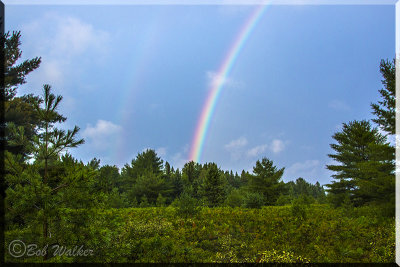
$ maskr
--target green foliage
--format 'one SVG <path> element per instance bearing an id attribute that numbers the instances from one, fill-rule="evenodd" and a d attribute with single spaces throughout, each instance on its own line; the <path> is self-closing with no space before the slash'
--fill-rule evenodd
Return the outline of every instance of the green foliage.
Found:
<path id="1" fill-rule="evenodd" d="M 302 220 L 302 221 L 306 219 L 307 213 L 307 206 L 311 205 L 310 204 L 310 200 L 308 197 L 304 196 L 301 197 L 296 199 L 292 202 L 291 211 L 293 216 L 297 219 Z"/>
<path id="2" fill-rule="evenodd" d="M 35 226 L 42 225 L 41 244 L 46 243 L 51 233 L 52 222 L 60 208 L 67 205 L 77 207 L 84 203 L 93 203 L 89 190 L 82 190 L 81 185 L 89 182 L 93 176 L 92 170 L 74 160 L 68 155 L 60 157 L 62 152 L 69 148 L 75 147 L 83 143 L 83 139 L 76 139 L 79 128 L 75 126 L 72 130 L 65 131 L 56 128 L 54 123 L 61 123 L 66 119 L 57 112 L 58 105 L 62 101 L 62 96 L 56 96 L 50 92 L 50 85 L 44 85 L 43 97 L 34 103 L 35 111 L 40 122 L 36 129 L 38 134 L 34 136 L 33 142 L 22 142 L 32 154 L 33 163 L 26 162 L 21 155 L 16 155 L 6 152 L 6 182 L 8 186 L 6 190 L 6 206 L 9 211 L 7 223 L 12 225 L 14 220 L 18 219 L 23 226 Z M 14 131 L 13 141 L 24 141 L 24 130 L 20 127 L 18 131 Z M 80 202 L 83 198 L 85 201 Z"/>
<path id="3" fill-rule="evenodd" d="M 121 180 L 119 184 L 120 190 L 126 192 L 130 191 L 139 178 L 145 176 L 143 175 L 150 174 L 156 177 L 162 176 L 163 168 L 163 160 L 159 157 L 157 155 L 155 151 L 156 150 L 148 149 L 147 150 L 137 155 L 136 158 L 131 161 L 131 165 L 125 164 L 121 171 Z"/>
<path id="4" fill-rule="evenodd" d="M 281 206 L 286 205 L 291 203 L 293 199 L 290 195 L 287 195 L 281 194 L 277 200 L 276 203 L 276 205 Z"/>
<path id="5" fill-rule="evenodd" d="M 306 215 L 301 221 L 292 212 L 292 207 L 264 207 L 260 209 L 226 208 L 203 208 L 194 216 L 181 217 L 173 207 L 161 208 L 97 209 L 60 209 L 51 227 L 52 236 L 50 242 L 57 242 L 69 247 L 80 245 L 94 250 L 93 256 L 85 257 L 49 258 L 50 263 L 56 261 L 62 262 L 147 263 L 153 262 L 168 263 L 218 262 L 223 263 L 263 262 L 332 263 L 372 263 L 376 262 L 389 263 L 395 261 L 395 218 L 384 218 L 375 214 L 375 210 L 364 207 L 354 209 L 354 213 L 349 214 L 325 205 L 310 204 L 305 210 Z M 5 233 L 5 248 L 14 239 L 24 240 L 28 243 L 37 243 L 41 227 L 32 225 L 28 228 L 9 229 Z M 12 258 L 7 252 L 5 260 L 14 262 L 23 261 L 43 261 L 41 257 Z"/>
<path id="6" fill-rule="evenodd" d="M 244 194 L 242 191 L 244 190 L 234 189 L 233 189 L 228 195 L 225 201 L 225 204 L 231 207 L 240 207 L 243 205 L 244 199 Z"/>
<path id="7" fill-rule="evenodd" d="M 94 186 L 97 191 L 101 191 L 106 193 L 110 193 L 115 187 L 116 189 L 120 178 L 119 170 L 117 166 L 114 166 L 106 165 L 99 168 L 97 167 L 93 168 L 95 169 L 99 169 L 98 175 Z"/>
<path id="8" fill-rule="evenodd" d="M 117 188 L 113 188 L 111 192 L 108 194 L 107 199 L 107 207 L 112 208 L 126 208 L 130 206 L 129 203 L 126 193 L 119 193 L 118 189 Z"/>
<path id="9" fill-rule="evenodd" d="M 250 192 L 261 194 L 263 197 L 265 205 L 274 205 L 281 194 L 286 192 L 287 190 L 286 186 L 281 180 L 284 170 L 284 168 L 278 169 L 274 166 L 272 161 L 266 158 L 263 158 L 262 161 L 257 161 L 256 165 L 253 169 L 254 175 L 249 176 L 248 188 Z"/>
<path id="10" fill-rule="evenodd" d="M 166 198 L 163 197 L 161 193 L 159 193 L 159 194 L 156 201 L 156 206 L 159 207 L 164 207 L 166 203 Z"/>
<path id="11" fill-rule="evenodd" d="M 157 198 L 159 194 L 168 195 L 171 191 L 171 187 L 164 178 L 162 174 L 156 174 L 151 172 L 147 172 L 138 178 L 132 186 L 132 188 L 129 192 L 130 198 L 134 198 L 135 197 L 139 198 L 145 195 L 148 200 L 149 204 L 155 205 Z"/>
<path id="12" fill-rule="evenodd" d="M 140 200 L 140 202 L 139 207 L 142 208 L 149 207 L 150 205 L 148 201 L 148 199 L 146 195 L 143 195 Z"/>
<path id="13" fill-rule="evenodd" d="M 263 195 L 259 193 L 247 192 L 245 195 L 243 202 L 243 207 L 248 208 L 262 208 L 264 201 L 265 203 Z"/>
<path id="14" fill-rule="evenodd" d="M 302 257 L 300 256 L 295 256 L 292 252 L 282 251 L 280 252 L 273 249 L 272 250 L 266 251 L 262 253 L 260 257 L 257 261 L 259 263 L 310 263 L 310 260 Z"/>
<path id="15" fill-rule="evenodd" d="M 18 86 L 26 83 L 26 77 L 29 73 L 38 68 L 41 62 L 41 57 L 36 57 L 30 60 L 26 60 L 18 64 L 17 63 L 21 57 L 22 53 L 19 47 L 21 45 L 20 38 L 21 37 L 20 32 L 15 31 L 11 34 L 8 32 L 1 36 L 2 44 L 4 41 L 4 46 L 3 50 L 4 56 L 4 87 L 5 99 L 9 100 L 15 96 L 17 87 Z"/>
<path id="16" fill-rule="evenodd" d="M 378 118 L 372 120 L 377 123 L 383 130 L 391 134 L 395 134 L 395 116 L 396 118 L 395 109 L 395 102 L 396 98 L 395 87 L 395 76 L 396 70 L 395 71 L 396 62 L 394 58 L 393 61 L 386 60 L 382 60 L 380 64 L 380 71 L 383 77 L 382 83 L 385 87 L 378 92 L 381 94 L 382 100 L 377 102 L 379 104 L 371 104 L 373 111 L 372 113 Z"/>
<path id="17" fill-rule="evenodd" d="M 184 192 L 179 198 L 175 200 L 172 204 L 176 209 L 177 214 L 186 218 L 187 217 L 196 215 L 199 211 L 200 209 L 198 200 L 190 196 L 188 193 Z"/>
<path id="18" fill-rule="evenodd" d="M 206 201 L 207 201 L 208 205 L 212 207 L 221 205 L 225 199 L 225 183 L 223 179 L 223 175 L 215 163 L 211 163 L 204 166 L 203 170 L 204 174 L 204 178 L 199 190 L 201 196 L 205 197 Z"/>
<path id="19" fill-rule="evenodd" d="M 365 121 L 353 121 L 347 124 L 344 122 L 342 131 L 334 134 L 333 138 L 339 143 L 335 144 L 331 144 L 331 148 L 337 153 L 327 155 L 338 162 L 338 165 L 326 165 L 327 169 L 336 172 L 332 177 L 337 180 L 328 185 L 328 192 L 335 196 L 330 198 L 336 206 L 341 205 L 347 194 L 354 205 L 362 205 L 376 199 L 379 191 L 394 192 L 393 182 L 394 178 L 393 169 L 394 151 L 387 142 L 385 137 L 379 133 L 377 128 L 373 128 L 369 122 Z M 380 183 L 379 189 L 373 189 Z M 367 190 L 374 190 L 369 192 Z"/>

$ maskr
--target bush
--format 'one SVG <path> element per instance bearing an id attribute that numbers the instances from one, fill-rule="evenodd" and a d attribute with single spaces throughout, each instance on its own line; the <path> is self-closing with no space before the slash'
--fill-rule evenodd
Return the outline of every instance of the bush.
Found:
<path id="1" fill-rule="evenodd" d="M 305 199 L 303 198 L 298 198 L 294 200 L 291 207 L 291 211 L 293 216 L 301 220 L 305 220 L 306 218 L 306 206 Z"/>
<path id="2" fill-rule="evenodd" d="M 263 206 L 264 200 L 263 195 L 262 195 L 258 193 L 249 192 L 247 193 L 246 193 L 243 204 L 243 207 L 248 208 L 260 208 Z"/>
<path id="3" fill-rule="evenodd" d="M 280 195 L 278 199 L 277 200 L 276 205 L 281 206 L 283 206 L 291 203 L 292 202 L 292 198 L 288 195 Z"/>
<path id="4" fill-rule="evenodd" d="M 180 216 L 187 217 L 192 216 L 198 213 L 200 208 L 198 200 L 192 197 L 187 193 L 182 193 L 180 197 L 173 202 L 172 204 L 176 209 L 177 214 Z"/>
<path id="5" fill-rule="evenodd" d="M 149 203 L 146 195 L 144 195 L 141 197 L 141 201 L 139 207 L 143 208 L 147 207 L 150 207 L 150 204 Z"/>
<path id="6" fill-rule="evenodd" d="M 306 258 L 299 256 L 294 255 L 292 252 L 282 251 L 280 252 L 273 249 L 272 250 L 266 251 L 262 253 L 258 261 L 260 263 L 310 263 L 310 260 Z"/>
<path id="7" fill-rule="evenodd" d="M 159 193 L 156 201 L 156 206 L 159 207 L 164 207 L 166 202 L 166 198 L 163 197 L 161 193 Z"/>
<path id="8" fill-rule="evenodd" d="M 232 207 L 238 207 L 242 206 L 244 199 L 244 197 L 241 191 L 237 189 L 233 189 L 228 195 L 225 202 L 226 205 Z"/>

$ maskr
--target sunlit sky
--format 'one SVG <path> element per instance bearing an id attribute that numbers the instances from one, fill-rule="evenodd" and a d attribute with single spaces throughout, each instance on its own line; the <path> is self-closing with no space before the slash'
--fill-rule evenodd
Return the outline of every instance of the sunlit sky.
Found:
<path id="1" fill-rule="evenodd" d="M 6 6 L 6 31 L 21 30 L 23 59 L 42 56 L 41 68 L 28 75 L 27 84 L 19 88 L 18 95 L 29 93 L 40 94 L 44 83 L 52 85 L 54 93 L 64 95 L 59 111 L 68 118 L 63 128 L 72 128 L 75 124 L 81 128 L 80 135 L 87 142 L 80 147 L 69 151 L 73 156 L 86 162 L 96 156 L 103 164 L 122 166 L 146 148 L 155 149 L 160 157 L 180 169 L 187 160 L 197 122 L 212 82 L 231 45 L 256 6 L 64 6 L 17 6 Z M 333 142 L 332 136 L 344 122 L 372 118 L 370 103 L 379 101 L 378 90 L 382 88 L 379 66 L 380 59 L 393 59 L 395 46 L 395 6 L 298 6 L 269 6 L 245 43 L 225 82 L 212 117 L 201 157 L 201 163 L 215 162 L 224 170 L 251 170 L 257 160 L 267 156 L 280 168 L 285 166 L 284 181 L 294 180 L 300 176 L 310 182 L 329 183 L 331 174 L 324 165 L 332 163 L 327 154 L 332 152 L 329 145 Z"/>

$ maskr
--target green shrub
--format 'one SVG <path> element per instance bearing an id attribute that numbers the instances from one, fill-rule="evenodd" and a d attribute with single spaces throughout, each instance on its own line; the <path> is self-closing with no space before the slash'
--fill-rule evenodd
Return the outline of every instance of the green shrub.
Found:
<path id="1" fill-rule="evenodd" d="M 198 213 L 200 208 L 198 200 L 192 197 L 187 193 L 182 193 L 180 197 L 173 202 L 172 204 L 176 209 L 177 214 L 186 218 L 187 217 L 192 216 Z"/>
<path id="2" fill-rule="evenodd" d="M 305 220 L 306 218 L 306 205 L 302 200 L 298 198 L 293 201 L 291 208 L 292 215 L 297 218 L 301 220 Z"/>
<path id="3" fill-rule="evenodd" d="M 278 199 L 277 200 L 276 205 L 281 206 L 283 206 L 291 203 L 292 202 L 292 198 L 288 195 L 282 195 L 284 194 L 280 195 Z"/>
<path id="4" fill-rule="evenodd" d="M 159 193 L 156 201 L 156 206 L 159 207 L 164 207 L 166 202 L 166 198 L 163 197 L 161 193 Z"/>
<path id="5" fill-rule="evenodd" d="M 273 249 L 268 251 L 263 252 L 257 262 L 262 263 L 310 263 L 310 260 L 300 256 L 295 256 L 292 252 L 282 251 L 277 251 Z"/>
<path id="6" fill-rule="evenodd" d="M 239 207 L 243 205 L 244 198 L 243 194 L 240 190 L 236 189 L 233 189 L 228 195 L 225 201 L 225 203 L 227 206 L 234 207 Z"/>
<path id="7" fill-rule="evenodd" d="M 150 207 L 150 204 L 149 203 L 146 195 L 144 195 L 141 197 L 141 201 L 139 207 L 143 208 L 147 207 Z"/>
<path id="8" fill-rule="evenodd" d="M 264 200 L 263 195 L 259 194 L 260 193 L 247 192 L 244 198 L 243 205 L 243 207 L 248 208 L 260 208 L 263 206 Z"/>

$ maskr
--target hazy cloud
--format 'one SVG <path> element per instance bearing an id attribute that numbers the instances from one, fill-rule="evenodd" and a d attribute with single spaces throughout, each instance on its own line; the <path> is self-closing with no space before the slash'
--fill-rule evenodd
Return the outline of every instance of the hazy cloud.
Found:
<path id="1" fill-rule="evenodd" d="M 211 71 L 207 71 L 206 73 L 207 83 L 207 87 L 208 89 L 211 88 L 218 86 L 233 87 L 238 87 L 242 86 L 242 83 L 239 82 L 232 79 L 233 78 L 225 77 L 215 72 Z"/>
<path id="2" fill-rule="evenodd" d="M 350 106 L 348 106 L 345 102 L 338 100 L 332 100 L 329 104 L 328 106 L 333 109 L 340 111 L 346 111 L 350 110 Z"/>
<path id="3" fill-rule="evenodd" d="M 261 145 L 254 147 L 247 151 L 247 156 L 251 157 L 255 157 L 258 156 L 263 153 L 267 150 L 268 146 L 267 144 L 262 144 L 264 145 Z"/>
<path id="4" fill-rule="evenodd" d="M 235 150 L 236 149 L 241 148 L 247 145 L 248 142 L 246 138 L 244 137 L 240 137 L 240 138 L 233 140 L 229 143 L 225 145 L 225 149 L 229 151 Z"/>
<path id="5" fill-rule="evenodd" d="M 98 150 L 103 150 L 109 148 L 114 145 L 118 137 L 118 134 L 122 131 L 122 127 L 113 123 L 109 121 L 102 120 L 98 120 L 94 127 L 89 123 L 82 133 L 82 135 L 91 146 Z"/>
<path id="6" fill-rule="evenodd" d="M 233 140 L 229 143 L 224 146 L 227 151 L 229 152 L 232 159 L 236 160 L 240 159 L 243 154 L 243 149 L 248 143 L 247 139 L 244 137 L 240 137 L 240 138 Z"/>
<path id="7" fill-rule="evenodd" d="M 167 152 L 167 148 L 163 147 L 160 147 L 155 150 L 155 151 L 158 156 L 162 158 L 166 156 Z"/>
<path id="8" fill-rule="evenodd" d="M 302 177 L 307 180 L 314 179 L 314 177 L 317 173 L 317 171 L 320 166 L 320 161 L 318 160 L 307 160 L 304 162 L 297 162 L 292 165 L 288 168 L 287 168 L 284 175 L 292 179 L 295 179 L 299 177 Z"/>
<path id="9" fill-rule="evenodd" d="M 43 58 L 40 68 L 31 74 L 32 81 L 39 86 L 45 83 L 49 83 L 57 87 L 61 87 L 65 81 L 70 78 L 66 78 L 77 68 L 72 66 L 72 64 L 82 67 L 82 55 L 88 61 L 98 60 L 107 54 L 108 46 L 111 39 L 109 33 L 95 28 L 90 24 L 71 16 L 67 17 L 58 15 L 53 13 L 48 14 L 29 23 L 22 26 L 22 30 L 27 41 L 22 43 L 28 47 L 29 54 L 27 56 L 35 56 L 39 55 Z"/>
<path id="10" fill-rule="evenodd" d="M 271 151 L 274 153 L 278 153 L 284 150 L 285 146 L 284 142 L 283 141 L 278 139 L 274 139 L 271 144 Z"/>
<path id="11" fill-rule="evenodd" d="M 186 144 L 185 145 L 182 149 L 182 150 L 174 154 L 171 159 L 171 165 L 175 167 L 173 168 L 178 168 L 182 169 L 184 165 L 184 164 L 188 162 L 188 158 L 189 146 L 190 145 Z"/>

